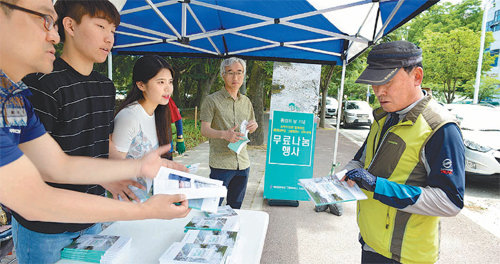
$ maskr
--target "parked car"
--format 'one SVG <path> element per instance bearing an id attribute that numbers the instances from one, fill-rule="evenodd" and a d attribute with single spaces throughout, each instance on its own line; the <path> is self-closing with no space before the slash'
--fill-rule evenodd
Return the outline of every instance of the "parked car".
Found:
<path id="1" fill-rule="evenodd" d="M 344 104 L 343 111 L 341 115 L 341 123 L 344 127 L 357 126 L 361 126 L 365 125 L 370 126 L 373 121 L 372 107 L 365 101 L 346 101 Z"/>
<path id="2" fill-rule="evenodd" d="M 500 109 L 479 105 L 457 104 L 450 104 L 445 106 L 458 118 L 462 132 L 465 147 L 466 171 L 472 173 L 485 175 L 500 174 Z"/>
<path id="3" fill-rule="evenodd" d="M 338 102 L 335 98 L 331 97 L 327 97 L 326 100 L 325 113 L 325 117 L 330 118 L 336 116 L 338 107 Z M 320 107 L 319 110 L 320 115 L 322 110 L 321 105 L 321 98 L 320 100 L 320 104 L 319 105 Z"/>
<path id="4" fill-rule="evenodd" d="M 116 90 L 116 92 L 115 99 L 118 100 L 123 100 L 125 99 L 127 94 L 127 90 Z"/>

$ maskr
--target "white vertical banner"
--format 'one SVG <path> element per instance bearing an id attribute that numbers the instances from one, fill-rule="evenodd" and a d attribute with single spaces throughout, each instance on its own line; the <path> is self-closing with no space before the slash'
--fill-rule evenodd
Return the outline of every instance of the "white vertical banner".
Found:
<path id="1" fill-rule="evenodd" d="M 321 72 L 321 65 L 311 64 L 292 63 L 282 62 L 274 62 L 273 72 L 272 91 L 270 110 L 272 111 L 283 111 L 309 113 L 316 113 L 319 99 L 319 91 Z"/>
<path id="2" fill-rule="evenodd" d="M 321 72 L 321 65 L 275 62 L 273 70 L 273 77 L 268 139 L 264 191 L 264 198 L 272 200 L 285 200 L 290 201 L 309 200 L 308 195 L 300 185 L 298 179 L 307 178 L 312 178 L 313 172 L 315 137 L 316 128 L 315 121 L 318 103 Z"/>

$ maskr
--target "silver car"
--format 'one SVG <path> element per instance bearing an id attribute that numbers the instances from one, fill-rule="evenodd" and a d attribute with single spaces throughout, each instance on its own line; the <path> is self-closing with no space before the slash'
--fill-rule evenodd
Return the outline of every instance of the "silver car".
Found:
<path id="1" fill-rule="evenodd" d="M 465 148 L 466 168 L 466 172 L 485 175 L 500 174 L 500 108 L 491 107 L 479 105 L 459 104 L 450 104 L 446 106 L 458 119 L 463 136 Z"/>
<path id="2" fill-rule="evenodd" d="M 365 101 L 346 101 L 344 104 L 343 111 L 341 117 L 341 123 L 344 127 L 357 126 L 364 126 L 362 125 L 370 126 L 373 122 L 373 118 L 372 109 L 370 105 Z"/>

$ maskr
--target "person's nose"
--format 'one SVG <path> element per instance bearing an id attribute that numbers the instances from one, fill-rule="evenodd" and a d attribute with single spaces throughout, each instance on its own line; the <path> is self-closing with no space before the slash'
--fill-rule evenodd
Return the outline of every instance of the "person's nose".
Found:
<path id="1" fill-rule="evenodd" d="M 110 31 L 110 32 L 107 33 L 104 40 L 107 43 L 111 43 L 113 46 L 114 42 L 114 33 Z"/>
<path id="2" fill-rule="evenodd" d="M 373 88 L 374 94 L 378 97 L 384 95 L 386 90 L 383 85 L 372 85 L 372 90 Z"/>
<path id="3" fill-rule="evenodd" d="M 170 94 L 173 92 L 173 84 L 167 84 L 165 87 L 165 91 Z"/>
<path id="4" fill-rule="evenodd" d="M 50 42 L 55 45 L 56 43 L 57 45 L 60 41 L 60 37 L 57 30 L 57 27 L 53 27 L 51 30 L 47 31 L 47 38 L 46 38 L 48 42 Z"/>

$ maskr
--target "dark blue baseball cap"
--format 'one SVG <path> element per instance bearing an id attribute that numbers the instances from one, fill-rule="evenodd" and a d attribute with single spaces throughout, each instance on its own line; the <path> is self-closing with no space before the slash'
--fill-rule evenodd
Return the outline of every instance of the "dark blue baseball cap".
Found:
<path id="1" fill-rule="evenodd" d="M 422 49 L 410 42 L 406 41 L 394 41 L 392 42 L 382 43 L 373 47 L 367 58 L 367 62 L 368 66 L 358 78 L 355 83 L 360 83 L 372 85 L 383 85 L 392 79 L 401 68 L 416 65 L 422 62 Z"/>

